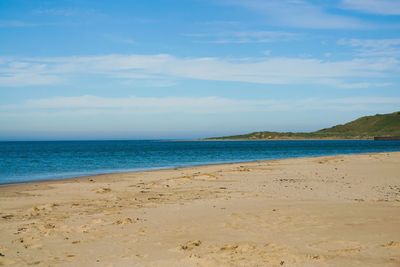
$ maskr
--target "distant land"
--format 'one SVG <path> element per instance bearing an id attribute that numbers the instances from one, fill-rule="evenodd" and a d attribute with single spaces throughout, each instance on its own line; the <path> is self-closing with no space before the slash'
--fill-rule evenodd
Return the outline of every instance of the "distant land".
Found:
<path id="1" fill-rule="evenodd" d="M 400 140 L 400 111 L 387 114 L 377 114 L 373 116 L 368 116 L 362 117 L 348 123 L 342 125 L 338 125 L 313 132 L 272 132 L 268 131 L 256 132 L 240 135 L 207 138 L 204 140 L 293 140 L 316 139 L 371 139 L 384 140 L 393 139 Z"/>

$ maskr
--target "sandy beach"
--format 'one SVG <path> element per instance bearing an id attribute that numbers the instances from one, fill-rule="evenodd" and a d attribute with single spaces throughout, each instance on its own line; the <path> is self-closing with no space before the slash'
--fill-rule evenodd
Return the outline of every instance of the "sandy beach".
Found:
<path id="1" fill-rule="evenodd" d="M 0 265 L 23 266 L 31 265 L 42 266 L 400 266 L 400 152 L 372 154 L 293 159 L 183 168 L 135 173 L 112 174 L 57 181 L 0 186 Z"/>

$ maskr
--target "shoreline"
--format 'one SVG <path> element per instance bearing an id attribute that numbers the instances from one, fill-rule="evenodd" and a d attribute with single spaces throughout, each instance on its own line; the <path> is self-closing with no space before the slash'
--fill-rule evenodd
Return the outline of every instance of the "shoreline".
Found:
<path id="1" fill-rule="evenodd" d="M 305 156 L 268 159 L 251 160 L 241 161 L 223 162 L 198 164 L 186 165 L 180 165 L 169 167 L 160 167 L 150 169 L 128 170 L 120 170 L 122 171 L 111 170 L 110 172 L 92 173 L 85 174 L 72 176 L 63 178 L 47 178 L 42 179 L 26 181 L 5 183 L 0 183 L 0 188 L 4 187 L 40 183 L 58 182 L 69 181 L 75 181 L 81 179 L 87 179 L 93 177 L 98 177 L 111 175 L 128 174 L 141 173 L 154 172 L 166 170 L 176 170 L 200 167 L 215 166 L 221 166 L 238 164 L 242 164 L 262 162 L 269 162 L 282 160 L 299 159 L 309 159 L 321 157 L 349 156 L 354 155 L 364 155 L 386 153 L 396 153 L 400 151 L 389 151 L 387 152 L 376 152 L 354 153 L 342 153 L 326 155 Z M 253 141 L 259 141 L 258 139 Z"/>
<path id="2" fill-rule="evenodd" d="M 383 152 L 315 157 L 282 159 L 200 166 L 126 173 L 106 174 L 61 180 L 8 185 L 0 188 L 0 265 L 24 266 L 28 265 L 47 266 L 278 266 L 400 266 L 400 152 Z"/>

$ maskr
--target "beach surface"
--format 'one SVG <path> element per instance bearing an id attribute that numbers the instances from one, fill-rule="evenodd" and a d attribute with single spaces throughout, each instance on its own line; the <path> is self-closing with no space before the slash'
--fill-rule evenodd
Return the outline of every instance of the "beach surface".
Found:
<path id="1" fill-rule="evenodd" d="M 33 265 L 40 266 L 400 266 L 400 153 L 379 153 L 371 154 L 292 159 L 183 168 L 143 172 L 100 175 L 75 179 L 0 186 L 0 265 L 21 266 Z"/>

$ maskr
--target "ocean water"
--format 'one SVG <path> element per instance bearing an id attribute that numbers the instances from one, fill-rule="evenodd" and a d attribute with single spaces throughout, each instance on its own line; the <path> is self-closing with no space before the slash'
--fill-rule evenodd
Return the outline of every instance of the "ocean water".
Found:
<path id="1" fill-rule="evenodd" d="M 0 142 L 0 184 L 24 182 L 37 180 L 60 179 L 94 174 L 166 168 L 207 164 L 273 159 L 361 153 L 400 151 L 400 141 L 361 141 L 357 140 L 335 141 L 219 141 L 156 141 L 65 141 L 43 142 Z"/>

